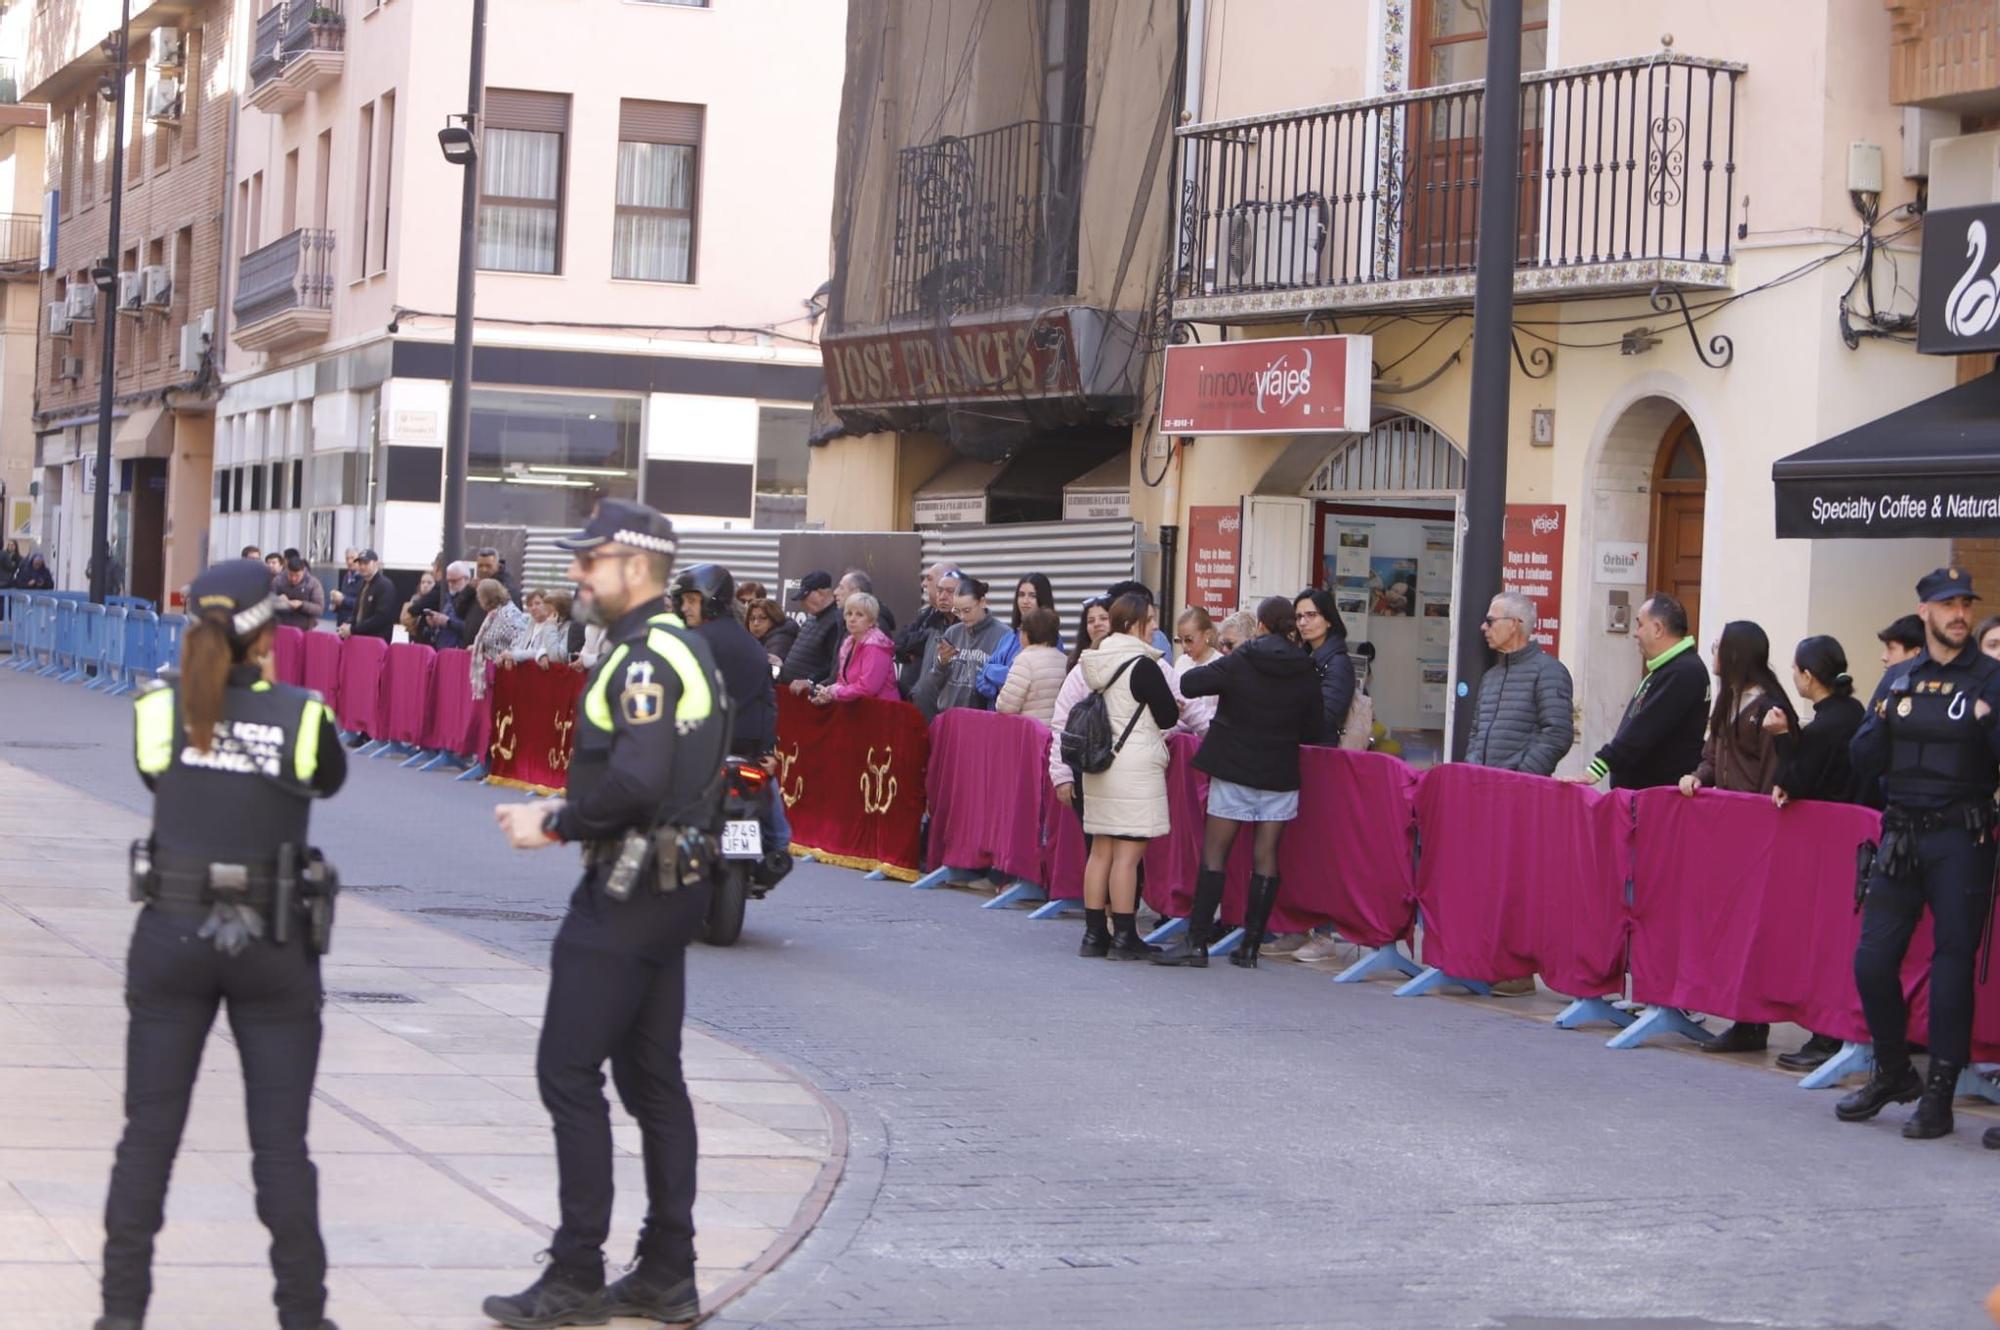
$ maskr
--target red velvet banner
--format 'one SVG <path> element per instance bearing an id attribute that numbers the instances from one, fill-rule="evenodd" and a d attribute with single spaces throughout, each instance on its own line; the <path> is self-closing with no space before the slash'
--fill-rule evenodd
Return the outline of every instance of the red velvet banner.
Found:
<path id="1" fill-rule="evenodd" d="M 493 721 L 487 761 L 489 782 L 547 792 L 565 789 L 578 708 L 585 676 L 567 668 L 518 667 L 493 672 L 487 693 Z"/>
<path id="2" fill-rule="evenodd" d="M 377 638 L 355 637 L 346 640 L 339 648 L 339 695 L 335 707 L 341 730 L 364 733 L 375 738 L 383 737 L 382 677 L 389 644 Z"/>
<path id="3" fill-rule="evenodd" d="M 303 686 L 318 693 L 328 706 L 335 708 L 337 716 L 344 641 L 335 634 L 315 632 L 303 635 L 303 660 L 301 680 Z"/>
<path id="4" fill-rule="evenodd" d="M 1552 989 L 1578 998 L 1622 994 L 1628 921 L 1624 888 L 1632 867 L 1632 799 L 1625 792 L 1603 794 L 1535 776 L 1454 763 L 1425 772 L 1418 785 L 1416 808 L 1422 851 L 1415 884 L 1424 919 L 1422 960 L 1456 977 L 1490 982 L 1539 974 Z"/>
<path id="5" fill-rule="evenodd" d="M 1054 802 L 1045 771 L 1049 727 L 1029 717 L 955 708 L 940 715 L 931 725 L 926 791 L 931 820 L 927 864 L 982 871 L 991 868 L 1040 884 L 1046 867 L 1040 841 L 1046 803 Z"/>
<path id="6" fill-rule="evenodd" d="M 379 736 L 400 744 L 420 745 L 427 729 L 432 697 L 437 653 L 427 645 L 403 642 L 390 645 L 384 670 L 382 690 L 383 730 Z"/>
<path id="7" fill-rule="evenodd" d="M 778 777 L 792 826 L 794 848 L 836 865 L 882 871 L 901 880 L 914 880 L 919 872 L 930 736 L 920 711 L 906 703 L 864 698 L 819 708 L 785 690 L 779 693 Z"/>
<path id="8" fill-rule="evenodd" d="M 294 686 L 304 686 L 305 634 L 295 627 L 281 626 L 275 630 L 273 654 L 274 674 L 278 682 Z"/>

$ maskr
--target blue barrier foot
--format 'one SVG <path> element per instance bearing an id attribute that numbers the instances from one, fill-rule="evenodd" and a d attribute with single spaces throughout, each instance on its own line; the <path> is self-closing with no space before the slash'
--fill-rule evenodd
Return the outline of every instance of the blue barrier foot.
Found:
<path id="1" fill-rule="evenodd" d="M 436 756 L 431 749 L 413 748 L 406 759 L 400 763 L 400 767 L 407 768 L 424 766 Z"/>
<path id="2" fill-rule="evenodd" d="M 433 771 L 445 766 L 458 767 L 463 765 L 462 761 L 457 755 L 445 750 L 439 750 L 424 763 L 420 769 L 426 772 Z"/>
<path id="3" fill-rule="evenodd" d="M 1239 927 L 1231 929 L 1220 937 L 1210 942 L 1206 948 L 1208 955 L 1212 958 L 1224 957 L 1235 951 L 1243 944 L 1245 937 L 1245 930 Z"/>
<path id="4" fill-rule="evenodd" d="M 484 762 L 471 765 L 454 777 L 454 781 L 483 781 L 489 772 Z"/>
<path id="5" fill-rule="evenodd" d="M 1574 999 L 1553 1021 L 1555 1028 L 1568 1030 L 1599 1022 L 1605 1022 L 1621 1028 L 1628 1026 L 1635 1020 L 1634 1016 L 1614 1006 L 1610 1000 L 1602 997 Z"/>
<path id="6" fill-rule="evenodd" d="M 1980 1098 L 1990 1102 L 2000 1103 L 2000 1085 L 1994 1081 L 1994 1069 L 1991 1064 L 1975 1065 L 1967 1067 L 1961 1072 L 1956 1091 L 1959 1096 Z"/>
<path id="7" fill-rule="evenodd" d="M 392 758 L 401 758 L 407 755 L 410 750 L 407 745 L 390 741 L 379 741 L 367 755 L 378 760 L 385 757 Z"/>
<path id="8" fill-rule="evenodd" d="M 1158 945 L 1169 941 L 1186 931 L 1187 921 L 1183 918 L 1168 918 L 1143 938 L 1149 944 Z"/>
<path id="9" fill-rule="evenodd" d="M 876 881 L 887 880 L 888 874 L 879 868 L 864 875 L 864 881 Z"/>
<path id="10" fill-rule="evenodd" d="M 1655 1006 L 1607 1042 L 1607 1047 L 1615 1049 L 1636 1048 L 1655 1036 L 1676 1033 L 1701 1045 L 1711 1042 L 1718 1037 L 1693 1021 L 1681 1010 L 1668 1007 Z"/>
<path id="11" fill-rule="evenodd" d="M 1872 1072 L 1874 1065 L 1872 1043 L 1847 1041 L 1832 1057 L 1800 1080 L 1800 1089 L 1821 1089 L 1835 1086 L 1851 1074 Z"/>
<path id="12" fill-rule="evenodd" d="M 1430 966 L 1395 989 L 1393 996 L 1408 997 L 1420 996 L 1452 986 L 1461 987 L 1478 996 L 1487 997 L 1492 995 L 1491 985 L 1478 981 L 1464 979 L 1449 975 L 1437 967 Z"/>
<path id="13" fill-rule="evenodd" d="M 1421 968 L 1393 944 L 1386 947 L 1376 948 L 1336 976 L 1334 982 L 1343 984 L 1361 982 L 1385 973 L 1395 972 L 1413 978 L 1421 972 Z"/>
<path id="14" fill-rule="evenodd" d="M 1024 902 L 1040 902 L 1046 900 L 1046 892 L 1040 885 L 1024 879 L 1015 881 L 992 899 L 982 904 L 981 909 L 1005 909 Z"/>
<path id="15" fill-rule="evenodd" d="M 1061 898 L 1049 900 L 1029 913 L 1029 918 L 1038 920 L 1056 918 L 1065 913 L 1073 911 L 1080 912 L 1084 907 L 1080 898 Z"/>

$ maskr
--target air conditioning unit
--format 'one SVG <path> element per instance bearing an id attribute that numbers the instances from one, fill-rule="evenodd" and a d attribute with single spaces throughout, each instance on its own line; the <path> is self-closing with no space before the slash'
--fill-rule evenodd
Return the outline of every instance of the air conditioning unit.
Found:
<path id="1" fill-rule="evenodd" d="M 136 271 L 125 271 L 118 274 L 118 294 L 117 307 L 119 312 L 136 314 L 141 310 L 142 288 L 141 274 Z"/>
<path id="2" fill-rule="evenodd" d="M 48 334 L 52 337 L 65 337 L 69 335 L 71 326 L 69 302 L 65 299 L 48 303 L 47 309 L 47 320 Z"/>
<path id="3" fill-rule="evenodd" d="M 1314 199 L 1279 203 L 1246 203 L 1233 210 L 1227 225 L 1227 286 L 1260 289 L 1314 286 L 1320 284 L 1320 260 L 1327 228 L 1326 205 Z"/>
<path id="4" fill-rule="evenodd" d="M 185 60 L 185 37 L 178 28 L 162 27 L 152 32 L 150 55 L 150 63 L 154 69 L 179 71 L 183 68 Z"/>
<path id="5" fill-rule="evenodd" d="M 147 118 L 155 122 L 172 124 L 180 121 L 182 113 L 181 81 L 174 78 L 162 78 L 149 87 L 147 93 Z"/>
<path id="6" fill-rule="evenodd" d="M 171 304 L 173 287 L 170 270 L 165 265 L 149 265 L 142 270 L 143 302 L 147 307 L 164 308 Z"/>
<path id="7" fill-rule="evenodd" d="M 59 377 L 65 380 L 74 382 L 82 380 L 84 360 L 79 356 L 65 356 L 60 358 L 59 371 Z"/>
<path id="8" fill-rule="evenodd" d="M 204 311 L 199 318 L 181 326 L 180 331 L 179 365 L 181 373 L 196 374 L 201 371 L 205 357 L 212 345 L 214 330 L 214 309 Z"/>
<path id="9" fill-rule="evenodd" d="M 88 282 L 81 282 L 70 286 L 68 293 L 68 310 L 70 321 L 74 323 L 95 323 L 97 315 L 98 290 Z"/>

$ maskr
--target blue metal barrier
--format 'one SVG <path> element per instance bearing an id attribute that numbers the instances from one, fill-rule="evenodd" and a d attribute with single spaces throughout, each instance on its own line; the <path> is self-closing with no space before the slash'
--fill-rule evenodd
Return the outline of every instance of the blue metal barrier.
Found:
<path id="1" fill-rule="evenodd" d="M 108 604 L 103 609 L 95 658 L 97 665 L 96 674 L 85 686 L 89 691 L 120 692 L 128 617 L 133 612 L 125 606 Z"/>
<path id="2" fill-rule="evenodd" d="M 106 623 L 106 607 L 85 602 L 64 605 L 72 626 L 70 667 L 57 678 L 61 682 L 74 682 L 86 680 L 102 672 Z"/>
<path id="3" fill-rule="evenodd" d="M 0 590 L 0 642 L 17 660 L 23 648 L 28 595 L 25 591 Z"/>
<path id="4" fill-rule="evenodd" d="M 157 657 L 160 615 L 150 610 L 133 609 L 127 611 L 116 665 L 113 670 L 115 681 L 109 692 L 120 694 L 135 691 L 141 683 L 155 674 L 162 663 Z"/>
<path id="5" fill-rule="evenodd" d="M 41 675 L 63 679 L 74 673 L 76 664 L 77 617 L 75 612 L 78 601 L 66 598 L 60 593 L 43 593 L 41 608 L 51 626 L 50 637 L 50 656 L 48 664 L 37 673 Z"/>
<path id="6" fill-rule="evenodd" d="M 158 616 L 156 630 L 153 638 L 150 669 L 155 672 L 178 667 L 181 651 L 181 640 L 186 621 L 185 614 L 171 613 Z"/>
<path id="7" fill-rule="evenodd" d="M 106 605 L 110 608 L 124 608 L 130 610 L 156 611 L 157 607 L 153 601 L 139 597 L 119 595 L 106 597 Z"/>
<path id="8" fill-rule="evenodd" d="M 22 597 L 17 606 L 19 617 L 15 631 L 17 648 L 9 664 L 12 669 L 21 671 L 38 670 L 45 661 L 41 653 L 46 649 L 42 634 L 42 611 L 36 597 L 31 593 L 17 593 Z"/>

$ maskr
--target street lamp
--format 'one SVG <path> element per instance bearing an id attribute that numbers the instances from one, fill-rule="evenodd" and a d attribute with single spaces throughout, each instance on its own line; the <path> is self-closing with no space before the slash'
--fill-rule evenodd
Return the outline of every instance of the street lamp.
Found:
<path id="1" fill-rule="evenodd" d="M 441 551 L 448 560 L 463 553 L 466 485 L 469 451 L 471 377 L 473 352 L 477 212 L 479 193 L 479 128 L 483 96 L 487 0 L 473 0 L 467 111 L 463 116 L 452 115 L 437 137 L 446 162 L 464 170 L 460 226 L 458 275 L 448 432 L 444 459 Z"/>
<path id="2" fill-rule="evenodd" d="M 100 79 L 100 92 L 111 104 L 111 173 L 106 255 L 91 271 L 91 281 L 107 295 L 99 304 L 99 318 L 103 330 L 98 409 L 98 433 L 95 460 L 95 486 L 92 505 L 93 539 L 89 594 L 93 605 L 106 602 L 110 584 L 110 497 L 112 454 L 112 423 L 118 318 L 116 303 L 117 262 L 122 240 L 122 202 L 124 167 L 124 118 L 129 50 L 131 0 L 122 0 L 120 27 L 101 44 L 113 67 L 107 78 Z"/>

